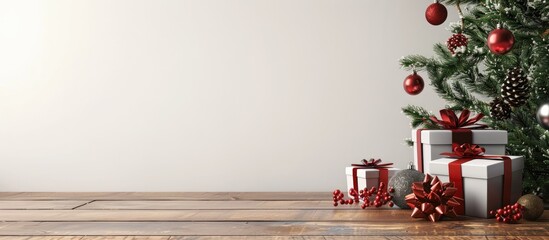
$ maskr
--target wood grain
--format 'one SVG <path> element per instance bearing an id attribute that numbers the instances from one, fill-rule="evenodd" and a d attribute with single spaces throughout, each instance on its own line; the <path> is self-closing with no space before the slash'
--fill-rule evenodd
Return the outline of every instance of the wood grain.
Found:
<path id="1" fill-rule="evenodd" d="M 261 200 L 253 201 L 246 200 L 244 201 L 192 201 L 194 200 L 186 201 L 175 200 L 171 201 L 96 201 L 79 208 L 81 210 L 140 210 L 187 210 L 191 209 L 196 210 L 217 210 L 254 209 L 271 210 L 284 209 L 289 210 L 294 209 L 334 209 L 332 201 L 259 201 Z M 339 209 L 356 209 L 343 207 Z"/>
<path id="2" fill-rule="evenodd" d="M 94 200 L 181 200 L 200 200 L 204 201 L 215 200 L 222 200 L 226 201 L 237 200 L 256 200 L 279 201 L 318 200 L 328 200 L 332 198 L 331 193 L 327 192 L 310 192 L 306 193 L 298 192 L 111 192 L 23 192 L 17 193 L 15 192 L 9 192 L 5 193 L 0 193 L 0 199 L 5 200 Z"/>
<path id="3" fill-rule="evenodd" d="M 372 240 L 453 240 L 457 239 L 464 240 L 486 240 L 493 239 L 502 240 L 506 239 L 517 240 L 540 240 L 549 238 L 544 236 L 509 236 L 501 237 L 479 236 L 446 236 L 442 237 L 438 236 L 367 236 L 367 238 L 363 236 L 172 236 L 169 240 L 201 240 L 205 239 L 220 240 L 254 239 L 259 240 L 365 240 L 363 239 Z"/>
<path id="4" fill-rule="evenodd" d="M 0 201 L 0 209 L 3 210 L 68 210 L 73 209 L 88 203 L 88 201 L 20 201 L 14 200 L 16 201 Z"/>
<path id="5" fill-rule="evenodd" d="M 394 236 L 512 236 L 516 235 L 523 236 L 549 236 L 549 230 L 547 224 L 543 225 L 529 223 L 515 224 L 499 224 L 494 222 L 488 223 L 447 222 L 443 224 L 434 224 L 424 221 L 416 221 L 405 224 L 399 223 L 373 223 L 348 222 L 344 224 L 331 222 L 14 222 L 0 223 L 1 235 L 8 235 L 99 235 L 123 235 L 138 236 L 142 235 L 167 236 L 179 235 L 194 236 L 302 236 L 323 236 L 327 235 L 350 236 L 377 236 L 381 235 Z"/>
<path id="6" fill-rule="evenodd" d="M 252 239 L 257 240 L 364 240 L 365 236 L 8 236 L 6 237 L 0 237 L 0 240 L 211 240 L 248 240 Z M 443 237 L 431 236 L 368 236 L 367 240 L 401 240 L 405 239 L 410 240 L 453 240 L 457 239 L 464 240 L 503 240 L 507 239 L 512 240 L 538 240 L 547 239 L 547 236 L 507 236 L 503 237 L 479 236 L 447 236 Z"/>
<path id="7" fill-rule="evenodd" d="M 80 240 L 84 237 L 82 236 L 3 236 L 5 237 L 0 237 L 0 240 Z"/>
<path id="8" fill-rule="evenodd" d="M 301 221 L 360 222 L 375 220 L 377 222 L 392 222 L 401 219 L 409 220 L 409 211 L 392 211 L 388 209 L 378 210 L 362 210 L 356 209 L 353 211 L 317 210 L 226 210 L 222 211 L 216 210 L 117 210 L 113 211 L 95 210 L 53 210 L 49 211 L 35 210 L 0 210 L 0 221 L 9 222 L 20 221 L 35 222 L 50 222 L 61 221 L 84 222 L 120 222 L 159 221 L 171 222 L 198 221 L 204 222 L 225 221 Z M 478 219 L 469 219 L 472 221 L 478 221 Z"/>
<path id="9" fill-rule="evenodd" d="M 29 240 L 57 239 L 62 240 L 103 240 L 107 239 L 120 240 L 147 240 L 258 239 L 271 240 L 298 239 L 302 240 L 347 239 L 430 239 L 439 240 L 462 239 L 549 239 L 549 212 L 545 213 L 539 221 L 523 221 L 519 224 L 501 224 L 492 219 L 481 219 L 462 216 L 456 219 L 446 219 L 437 223 L 431 223 L 422 219 L 411 219 L 409 210 L 387 208 L 362 210 L 355 206 L 331 206 L 331 193 L 0 193 L 0 239 Z"/>
<path id="10" fill-rule="evenodd" d="M 151 221 L 179 222 L 190 221 L 196 222 L 235 221 L 241 221 L 245 222 L 250 221 L 279 221 L 284 222 L 288 221 L 301 222 L 313 221 L 320 222 L 326 221 L 331 222 L 374 222 L 378 223 L 391 222 L 409 222 L 413 223 L 410 218 L 410 212 L 405 210 L 377 209 L 373 209 L 363 210 L 356 208 L 352 211 L 342 211 L 333 209 L 329 210 L 226 210 L 222 211 L 216 210 L 117 210 L 113 211 L 95 210 L 52 210 L 48 211 L 38 210 L 0 210 L 0 221 L 9 222 L 20 221 L 35 222 L 52 222 L 61 221 L 84 222 L 128 222 Z M 475 222 L 483 222 L 487 220 L 461 216 L 455 219 L 447 219 L 448 222 L 456 222 L 460 221 Z M 549 224 L 549 220 L 543 219 L 537 222 L 544 222 Z"/>

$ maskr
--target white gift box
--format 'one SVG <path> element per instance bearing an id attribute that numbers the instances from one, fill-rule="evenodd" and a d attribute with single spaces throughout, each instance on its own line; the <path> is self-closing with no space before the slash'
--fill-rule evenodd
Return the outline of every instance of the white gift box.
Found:
<path id="1" fill-rule="evenodd" d="M 358 187 L 357 191 L 362 190 L 365 188 L 369 188 L 374 187 L 379 188 L 379 169 L 367 168 L 363 169 L 359 168 L 357 171 L 357 179 Z M 353 167 L 346 167 L 347 183 L 347 195 L 349 189 L 353 188 Z M 397 172 L 401 170 L 397 168 L 386 168 L 388 171 L 388 180 Z"/>
<path id="2" fill-rule="evenodd" d="M 447 152 L 452 152 L 452 130 L 423 130 L 421 133 L 421 143 L 418 143 L 417 138 L 417 129 L 412 130 L 412 131 L 412 140 L 414 143 L 414 164 L 417 170 L 418 163 L 422 159 L 418 159 L 418 144 L 422 144 L 423 154 L 423 168 L 425 173 L 430 173 L 430 162 L 441 157 L 440 153 Z M 508 141 L 507 131 L 501 130 L 492 130 L 488 129 L 484 130 L 471 130 L 473 142 L 470 144 L 477 144 L 486 149 L 485 155 L 505 155 L 505 147 Z"/>
<path id="3" fill-rule="evenodd" d="M 465 206 L 465 215 L 475 217 L 490 218 L 489 211 L 498 209 L 503 207 L 503 184 L 504 162 L 501 160 L 476 159 L 463 163 L 461 166 L 463 182 Z M 522 171 L 524 167 L 524 158 L 520 156 L 509 156 L 512 161 L 512 179 L 510 204 L 515 203 L 522 194 Z M 449 182 L 449 163 L 458 159 L 454 158 L 441 158 L 430 162 L 430 168 L 431 174 L 438 177 L 443 182 Z"/>

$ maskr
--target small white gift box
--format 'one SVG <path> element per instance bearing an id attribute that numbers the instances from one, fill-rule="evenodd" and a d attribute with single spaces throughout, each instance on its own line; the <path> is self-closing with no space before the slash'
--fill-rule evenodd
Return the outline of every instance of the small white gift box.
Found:
<path id="1" fill-rule="evenodd" d="M 431 161 L 441 158 L 441 153 L 446 152 L 452 152 L 452 142 L 453 132 L 450 130 L 422 130 L 420 134 L 420 143 L 418 140 L 418 135 L 417 133 L 418 129 L 414 129 L 412 132 L 412 140 L 414 143 L 414 164 L 417 170 L 420 163 L 423 165 L 423 172 L 427 173 L 431 173 L 430 166 Z M 487 155 L 505 155 L 505 147 L 508 141 L 507 131 L 500 130 L 480 129 L 476 130 L 472 130 L 472 144 L 476 144 L 485 148 Z M 423 159 L 418 156 L 421 151 Z"/>
<path id="2" fill-rule="evenodd" d="M 379 183 L 380 171 L 375 168 L 346 167 L 347 183 L 347 195 L 349 189 L 354 188 L 355 181 L 357 182 L 358 188 L 356 191 L 362 190 L 366 188 L 370 189 L 372 187 L 379 188 Z M 394 174 L 401 169 L 395 168 L 385 168 L 388 172 L 387 182 L 385 183 L 387 187 L 388 181 Z M 357 168 L 356 179 L 353 176 L 353 168 Z"/>
<path id="3" fill-rule="evenodd" d="M 463 189 L 465 204 L 465 215 L 475 217 L 490 218 L 489 211 L 498 209 L 503 207 L 504 167 L 504 162 L 501 160 L 479 159 L 475 159 L 461 164 L 462 177 L 463 181 Z M 512 162 L 511 166 L 512 176 L 510 200 L 510 204 L 515 203 L 522 194 L 522 171 L 524 167 L 524 158 L 520 156 L 508 156 Z M 443 182 L 449 182 L 449 163 L 458 160 L 455 158 L 441 158 L 430 162 L 430 170 L 432 175 L 437 176 Z"/>

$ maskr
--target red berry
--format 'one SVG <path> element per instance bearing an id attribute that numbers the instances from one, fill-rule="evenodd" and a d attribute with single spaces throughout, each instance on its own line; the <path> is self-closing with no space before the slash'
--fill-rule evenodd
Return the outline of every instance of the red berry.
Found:
<path id="1" fill-rule="evenodd" d="M 361 207 L 363 209 L 364 209 L 368 206 L 366 204 L 362 204 Z"/>
<path id="2" fill-rule="evenodd" d="M 333 206 L 338 206 L 338 204 L 339 203 L 335 202 L 334 201 Z"/>
<path id="3" fill-rule="evenodd" d="M 354 203 L 353 199 L 350 199 L 349 202 L 349 204 L 353 204 Z"/>
<path id="4" fill-rule="evenodd" d="M 389 204 L 389 207 L 393 207 L 394 205 L 394 203 L 393 202 L 389 202 L 388 206 Z"/>
<path id="5" fill-rule="evenodd" d="M 341 204 L 345 204 L 347 202 L 345 200 L 341 199 L 339 203 Z"/>
<path id="6" fill-rule="evenodd" d="M 510 221 L 510 218 L 504 218 L 504 222 L 506 223 L 510 223 L 511 219 Z"/>
<path id="7" fill-rule="evenodd" d="M 503 218 L 498 216 L 496 219 L 498 222 L 502 222 L 503 220 Z"/>
<path id="8" fill-rule="evenodd" d="M 333 195 L 338 195 L 342 192 L 338 189 L 336 189 L 333 193 Z"/>

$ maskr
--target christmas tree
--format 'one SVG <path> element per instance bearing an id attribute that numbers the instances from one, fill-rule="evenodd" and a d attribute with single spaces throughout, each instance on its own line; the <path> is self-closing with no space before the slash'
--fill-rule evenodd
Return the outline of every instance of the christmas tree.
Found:
<path id="1" fill-rule="evenodd" d="M 456 10 L 461 18 L 458 22 L 450 24 L 451 38 L 445 43 L 434 44 L 435 57 L 429 57 L 414 55 L 404 57 L 399 61 L 404 69 L 417 71 L 421 74 L 426 73 L 437 94 L 448 102 L 448 108 L 456 110 L 468 109 L 485 115 L 482 121 L 491 128 L 509 131 L 508 155 L 525 156 L 524 180 L 524 192 L 531 192 L 549 182 L 549 122 L 539 118 L 539 110 L 541 106 L 547 106 L 549 98 L 549 3 L 545 0 L 487 0 L 483 1 L 463 0 L 446 0 L 429 7 L 425 15 L 429 23 L 437 25 L 445 21 L 447 13 L 445 6 Z M 411 118 L 413 127 L 437 128 L 429 118 L 433 114 L 420 106 L 406 106 L 402 111 Z"/>

